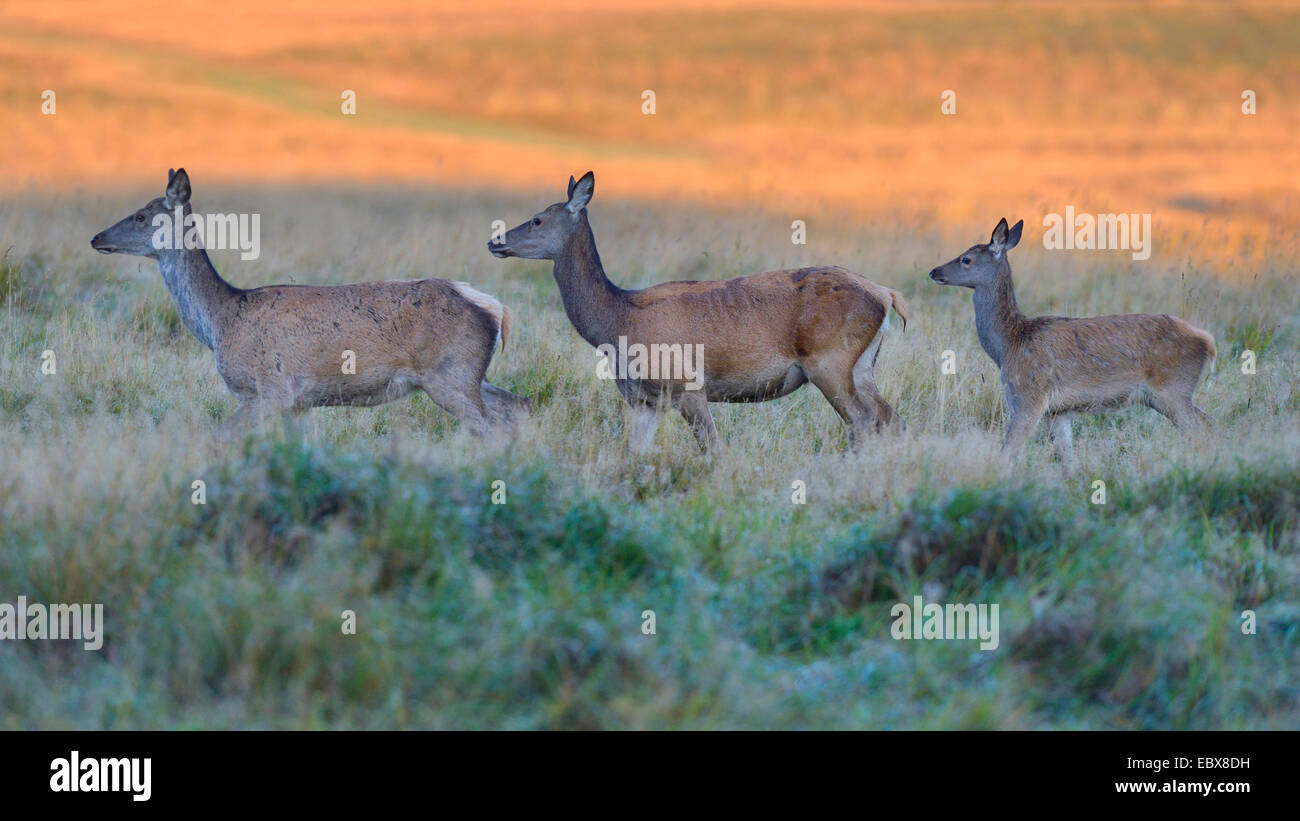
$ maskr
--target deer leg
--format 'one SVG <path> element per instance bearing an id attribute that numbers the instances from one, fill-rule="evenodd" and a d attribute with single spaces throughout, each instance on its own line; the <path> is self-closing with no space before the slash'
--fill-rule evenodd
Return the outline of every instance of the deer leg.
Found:
<path id="1" fill-rule="evenodd" d="M 678 409 L 690 426 L 698 444 L 703 452 L 709 452 L 716 449 L 718 444 L 718 438 L 715 426 L 705 397 L 700 391 L 685 391 L 680 396 L 678 403 Z"/>
<path id="2" fill-rule="evenodd" d="M 250 432 L 260 425 L 265 416 L 277 412 L 283 415 L 287 422 L 290 415 L 301 413 L 300 409 L 296 409 L 291 399 L 274 393 L 261 393 L 250 396 L 242 402 L 229 419 L 224 422 L 218 432 L 218 436 L 223 439 L 229 439 Z"/>
<path id="3" fill-rule="evenodd" d="M 483 380 L 480 387 L 481 397 L 494 424 L 500 424 L 511 428 L 531 414 L 532 404 L 528 398 L 517 395 Z"/>
<path id="4" fill-rule="evenodd" d="M 1197 434 L 1212 431 L 1215 423 L 1211 417 L 1195 405 L 1190 398 L 1185 398 L 1173 406 L 1176 420 L 1175 424 L 1182 430 L 1189 433 Z"/>
<path id="5" fill-rule="evenodd" d="M 1213 432 L 1216 426 L 1214 419 L 1208 414 L 1195 405 L 1190 398 L 1187 401 L 1187 413 L 1191 419 L 1195 420 L 1193 424 L 1202 432 Z"/>
<path id="6" fill-rule="evenodd" d="M 1162 414 L 1172 423 L 1177 427 L 1181 427 L 1179 423 L 1178 417 L 1174 409 L 1174 403 L 1169 401 L 1169 399 L 1163 395 L 1152 392 L 1145 398 L 1145 404 L 1150 408 Z"/>
<path id="7" fill-rule="evenodd" d="M 289 406 L 280 408 L 280 416 L 286 432 L 289 436 L 300 439 L 303 433 L 302 418 L 307 409 L 296 405 L 290 404 Z"/>
<path id="8" fill-rule="evenodd" d="M 1003 458 L 1010 460 L 1018 456 L 1022 449 L 1046 411 L 1046 400 L 1031 404 L 1027 403 L 1013 403 L 1011 419 L 1007 428 L 1002 449 Z"/>
<path id="9" fill-rule="evenodd" d="M 844 368 L 836 370 L 824 366 L 815 368 L 804 367 L 810 379 L 849 427 L 850 448 L 856 451 L 868 430 L 874 428 L 878 418 L 858 396 L 851 368 Z"/>
<path id="10" fill-rule="evenodd" d="M 255 396 L 243 401 L 232 414 L 220 427 L 217 434 L 218 438 L 224 440 L 230 440 L 251 431 L 259 421 L 259 403 Z"/>
<path id="11" fill-rule="evenodd" d="M 873 341 L 858 359 L 853 368 L 853 380 L 856 392 L 856 399 L 872 417 L 877 431 L 886 428 L 905 430 L 906 426 L 904 421 L 881 395 L 874 380 L 874 365 L 879 352 L 883 328 Z"/>
<path id="12" fill-rule="evenodd" d="M 1213 428 L 1213 420 L 1193 403 L 1190 395 L 1174 395 L 1152 392 L 1147 398 L 1146 404 L 1169 419 L 1176 427 L 1185 432 L 1199 432 Z"/>
<path id="13" fill-rule="evenodd" d="M 1050 415 L 1050 430 L 1049 437 L 1054 449 L 1055 456 L 1059 459 L 1066 470 L 1074 470 L 1077 466 L 1074 449 L 1071 423 L 1069 414 L 1062 413 Z"/>
<path id="14" fill-rule="evenodd" d="M 659 421 L 658 409 L 653 405 L 629 404 L 630 419 L 629 446 L 634 453 L 641 454 L 647 453 L 651 448 Z"/>
<path id="15" fill-rule="evenodd" d="M 443 378 L 421 380 L 419 384 L 433 402 L 460 420 L 474 436 L 483 436 L 488 432 L 489 426 L 487 413 L 480 391 L 481 379 L 450 382 Z"/>
<path id="16" fill-rule="evenodd" d="M 485 402 L 492 401 L 515 412 L 523 411 L 525 415 L 532 410 L 532 401 L 526 397 L 518 395 L 484 380 L 481 384 L 481 391 Z"/>
<path id="17" fill-rule="evenodd" d="M 1193 399 L 1196 384 L 1194 380 L 1186 390 L 1176 397 L 1175 408 L 1180 420 L 1177 424 L 1184 430 L 1200 433 L 1208 433 L 1214 431 L 1215 423 L 1212 417 L 1195 405 Z"/>
<path id="18" fill-rule="evenodd" d="M 906 425 L 902 418 L 883 397 L 873 381 L 858 380 L 855 385 L 857 393 L 855 399 L 874 420 L 875 429 L 879 431 L 885 429 L 906 430 Z"/>

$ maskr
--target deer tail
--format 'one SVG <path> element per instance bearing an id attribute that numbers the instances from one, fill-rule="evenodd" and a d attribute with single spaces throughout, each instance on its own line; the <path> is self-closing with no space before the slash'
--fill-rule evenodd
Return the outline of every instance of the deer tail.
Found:
<path id="1" fill-rule="evenodd" d="M 500 324 L 500 349 L 503 353 L 513 324 L 513 316 L 511 310 L 503 304 L 502 305 Z"/>
<path id="2" fill-rule="evenodd" d="M 892 289 L 885 289 L 889 292 L 893 309 L 899 315 L 903 322 L 903 328 L 905 331 L 908 320 L 907 305 L 901 293 Z"/>
<path id="3" fill-rule="evenodd" d="M 475 289 L 466 282 L 455 281 L 451 283 L 464 298 L 490 315 L 495 323 L 502 352 L 513 324 L 512 314 L 508 308 L 496 298 Z"/>
<path id="4" fill-rule="evenodd" d="M 1200 329 L 1196 329 L 1206 344 L 1209 359 L 1213 360 L 1217 358 L 1217 349 L 1213 335 Z"/>

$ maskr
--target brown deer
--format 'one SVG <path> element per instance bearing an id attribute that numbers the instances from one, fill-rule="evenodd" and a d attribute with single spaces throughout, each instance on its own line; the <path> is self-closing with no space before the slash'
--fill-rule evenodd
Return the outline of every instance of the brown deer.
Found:
<path id="1" fill-rule="evenodd" d="M 1192 396 L 1208 363 L 1217 355 L 1212 335 L 1168 314 L 1136 314 L 1073 318 L 1052 316 L 1026 317 L 1017 306 L 1007 253 L 1021 241 L 1023 220 L 1010 229 L 1003 218 L 994 230 L 988 245 L 975 245 L 955 259 L 930 271 L 929 277 L 937 283 L 972 288 L 977 334 L 982 347 L 998 366 L 1010 418 L 1003 446 L 1004 457 L 1016 457 L 1044 414 L 1051 418 L 1051 435 L 1057 454 L 1068 467 L 1073 461 L 1070 414 L 1077 411 L 1095 411 L 1139 403 L 1155 409 L 1183 430 L 1201 430 L 1212 426 L 1211 418 L 1193 404 Z"/>
<path id="2" fill-rule="evenodd" d="M 499 301 L 460 282 L 438 279 L 374 282 L 335 286 L 274 285 L 245 290 L 232 286 L 217 273 L 203 247 L 165 247 L 156 233 L 180 212 L 185 220 L 191 216 L 191 185 L 185 169 L 170 172 L 166 193 L 93 238 L 90 246 L 101 253 L 121 253 L 156 259 L 185 328 L 214 353 L 218 372 L 241 404 L 222 429 L 226 434 L 256 423 L 261 415 L 274 411 L 290 417 L 316 406 L 380 404 L 403 397 L 418 387 L 479 436 L 495 426 L 510 426 L 529 414 L 530 401 L 486 382 L 484 376 L 499 341 L 503 349 L 511 329 L 511 314 Z M 346 368 L 349 352 L 354 366 Z"/>
<path id="3" fill-rule="evenodd" d="M 569 179 L 567 201 L 550 205 L 487 246 L 495 256 L 553 260 L 553 271 L 567 316 L 581 337 L 606 354 L 606 365 L 632 411 L 632 448 L 644 452 L 653 441 L 660 403 L 676 408 L 690 425 L 700 447 L 706 451 L 717 446 L 717 434 L 707 402 L 759 402 L 785 396 L 808 382 L 815 384 L 849 428 L 850 441 L 856 448 L 865 432 L 886 427 L 902 428 L 902 421 L 876 389 L 874 367 L 891 306 L 907 324 L 906 306 L 900 294 L 840 267 L 819 267 L 761 273 L 720 281 L 676 281 L 637 290 L 620 289 L 609 281 L 598 255 L 586 208 L 594 193 L 594 175 L 590 171 L 579 180 Z M 684 372 L 633 374 L 623 352 L 637 346 L 702 352 L 702 366 L 693 377 Z"/>

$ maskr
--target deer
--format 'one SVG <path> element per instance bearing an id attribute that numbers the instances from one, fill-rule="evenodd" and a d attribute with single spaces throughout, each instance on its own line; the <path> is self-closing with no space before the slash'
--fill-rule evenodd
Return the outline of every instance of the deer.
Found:
<path id="1" fill-rule="evenodd" d="M 1213 420 L 1192 402 L 1195 389 L 1217 352 L 1213 335 L 1169 314 L 1108 315 L 1080 318 L 1053 316 L 1026 317 L 1016 301 L 1008 252 L 1017 246 L 1022 236 L 1023 219 L 1010 228 L 1005 217 L 997 224 L 987 244 L 973 246 L 958 257 L 930 271 L 929 276 L 935 283 L 972 289 L 977 337 L 983 349 L 999 368 L 1002 390 L 1010 417 L 1002 447 L 1003 459 L 1014 461 L 1044 415 L 1050 419 L 1050 436 L 1056 455 L 1068 469 L 1075 464 L 1070 417 L 1075 413 L 1101 411 L 1137 404 L 1153 408 L 1185 432 L 1202 432 L 1213 428 Z"/>
<path id="2" fill-rule="evenodd" d="M 498 344 L 503 350 L 512 328 L 512 314 L 501 302 L 463 282 L 437 278 L 383 281 L 330 286 L 270 285 L 249 289 L 236 288 L 218 274 L 201 242 L 161 243 L 156 232 L 176 216 L 191 220 L 191 184 L 186 170 L 170 170 L 165 193 L 92 238 L 90 247 L 102 254 L 125 254 L 154 259 L 184 327 L 214 355 L 217 371 L 240 404 L 218 433 L 223 438 L 256 426 L 262 416 L 278 412 L 287 420 L 315 406 L 373 406 L 398 399 L 419 388 L 476 436 L 511 428 L 530 414 L 531 401 L 487 382 L 485 375 Z"/>
<path id="3" fill-rule="evenodd" d="M 495 257 L 549 260 L 567 317 L 581 338 L 605 354 L 604 363 L 630 410 L 629 447 L 642 454 L 651 448 L 662 410 L 672 407 L 686 420 L 700 449 L 706 453 L 719 448 L 718 434 L 709 407 L 709 402 L 761 402 L 783 397 L 809 382 L 817 387 L 848 428 L 851 448 L 858 449 L 867 433 L 905 428 L 903 421 L 876 388 L 874 370 L 891 308 L 907 323 L 907 308 L 901 294 L 841 267 L 813 267 L 757 273 L 725 280 L 665 282 L 635 291 L 617 287 L 609 280 L 598 254 L 587 208 L 594 192 L 594 173 L 589 170 L 579 181 L 570 176 L 566 201 L 552 204 L 523 223 L 486 243 Z M 694 375 L 670 368 L 632 374 L 623 352 L 637 346 L 701 351 Z"/>

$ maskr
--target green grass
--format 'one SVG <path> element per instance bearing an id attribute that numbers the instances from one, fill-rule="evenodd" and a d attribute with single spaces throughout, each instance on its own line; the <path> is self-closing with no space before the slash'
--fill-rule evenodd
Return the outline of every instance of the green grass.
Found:
<path id="1" fill-rule="evenodd" d="M 16 522 L 5 530 L 0 566 L 8 591 L 105 603 L 109 635 L 101 654 L 18 647 L 0 674 L 0 701 L 9 726 L 172 727 L 459 727 L 1094 726 L 1118 728 L 1294 726 L 1297 704 L 1288 677 L 1298 646 L 1295 616 L 1282 611 L 1254 637 L 1239 634 L 1237 575 L 1208 572 L 1207 560 L 1226 538 L 1233 571 L 1261 561 L 1275 577 L 1296 572 L 1294 507 L 1253 510 L 1252 527 L 1277 541 L 1253 551 L 1201 517 L 1196 494 L 1173 496 L 1155 516 L 1105 518 L 1054 493 L 1011 484 L 918 494 L 905 508 L 814 532 L 772 530 L 770 518 L 720 506 L 711 511 L 727 541 L 767 555 L 763 567 L 741 575 L 711 555 L 695 505 L 611 498 L 582 488 L 551 464 L 429 469 L 414 461 L 270 437 L 213 467 L 206 506 L 189 505 L 183 481 L 140 502 L 155 510 L 149 533 L 113 527 L 116 489 L 84 503 L 101 513 L 74 520 Z M 889 638 L 889 605 L 922 590 L 943 600 L 1001 602 L 1004 646 L 986 655 L 958 642 L 896 643 Z M 1223 487 L 1286 495 L 1295 476 L 1246 468 L 1214 479 Z M 345 637 L 338 626 L 343 609 L 357 612 L 359 633 Z M 489 484 L 499 478 L 510 488 L 508 504 L 492 505 Z M 643 609 L 656 610 L 658 635 L 639 633 Z M 1253 604 L 1268 622 L 1271 600 L 1291 597 L 1290 587 Z M 993 700 L 983 711 L 958 707 L 970 698 Z M 813 698 L 802 682 L 809 675 L 824 683 Z M 1235 515 L 1230 502 L 1208 518 Z"/>
<path id="2" fill-rule="evenodd" d="M 1249 377 L 1231 362 L 1215 369 L 1197 399 L 1221 424 L 1212 441 L 1185 441 L 1161 418 L 1137 409 L 1079 420 L 1080 471 L 1066 476 L 1036 441 L 1015 473 L 999 473 L 995 457 L 1003 414 L 994 371 L 974 339 L 968 295 L 924 283 L 925 268 L 968 244 L 926 234 L 923 225 L 862 232 L 823 222 L 817 248 L 794 248 L 755 229 L 767 215 L 690 212 L 612 201 L 593 214 L 603 256 L 620 285 L 805 263 L 804 254 L 856 267 L 908 295 L 914 322 L 885 341 L 878 368 L 883 393 L 909 422 L 908 432 L 848 454 L 838 417 L 810 389 L 762 406 L 714 407 L 726 452 L 703 459 L 680 418 L 662 425 L 653 455 L 629 455 L 622 400 L 594 375 L 595 356 L 568 326 L 545 265 L 488 258 L 479 233 L 536 209 L 532 200 L 463 193 L 260 192 L 269 241 L 259 262 L 216 261 L 235 283 L 343 281 L 439 274 L 468 279 L 512 305 L 518 331 L 489 374 L 493 381 L 533 397 L 539 412 L 513 442 L 475 442 L 422 396 L 378 408 L 314 411 L 297 433 L 269 427 L 235 446 L 216 446 L 210 432 L 234 408 L 206 352 L 179 326 L 153 265 L 58 244 L 43 201 L 0 206 L 0 225 L 10 225 L 0 321 L 0 601 L 103 602 L 108 634 L 98 653 L 60 642 L 0 642 L 1 728 L 488 728 L 1046 728 L 1179 729 L 1300 727 L 1300 554 L 1300 460 L 1293 286 L 1282 276 L 1242 283 L 1183 273 L 1184 247 L 1137 276 L 1081 258 L 1023 249 L 1020 304 L 1028 311 L 1175 310 L 1216 334 L 1224 357 L 1236 343 L 1257 346 L 1259 370 Z M 982 652 L 973 641 L 893 641 L 890 606 L 921 594 L 929 601 L 998 603 L 1000 647 Z M 119 196 L 57 207 L 78 224 L 108 224 L 138 202 Z M 412 239 L 356 255 L 365 227 Z M 649 223 L 674 240 L 667 255 L 636 230 Z M 958 375 L 939 374 L 939 351 L 957 351 Z M 57 351 L 58 374 L 40 374 L 40 352 Z M 1258 633 L 1241 633 L 1241 612 L 1257 612 Z M 1096 479 L 1107 482 L 1107 504 L 1090 503 Z M 190 503 L 195 479 L 206 482 L 206 505 Z M 792 503 L 792 481 L 806 483 L 807 504 Z M 341 632 L 343 610 L 356 613 L 356 635 Z M 656 635 L 641 633 L 644 610 L 655 611 Z M 902 263 L 932 245 L 935 258 Z"/>

